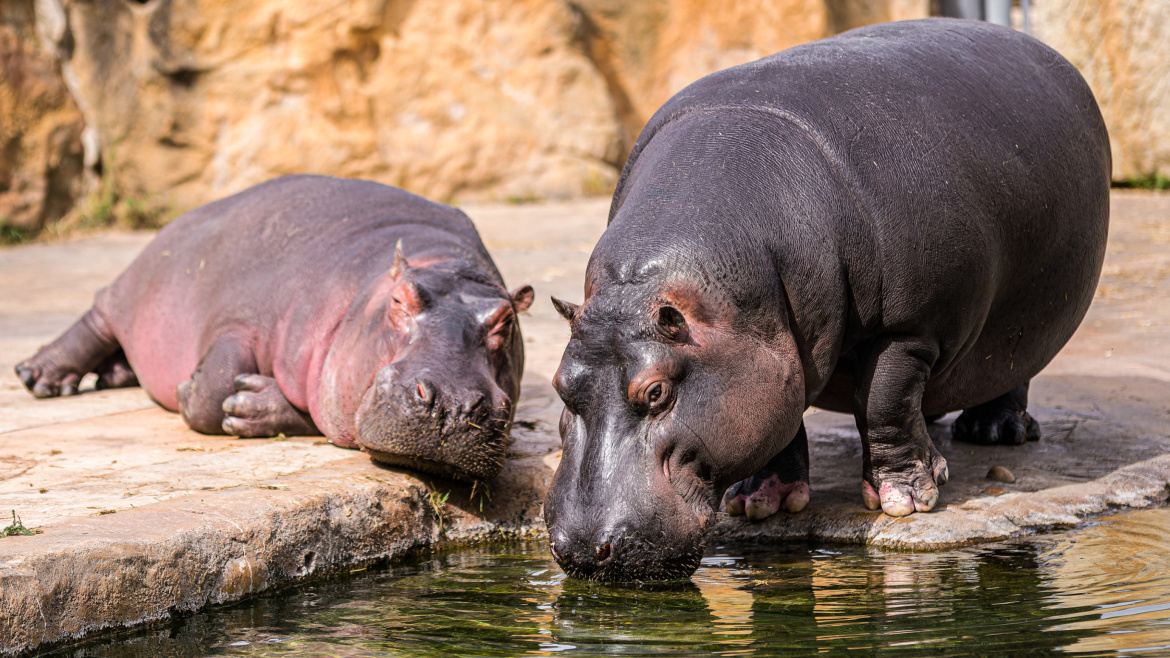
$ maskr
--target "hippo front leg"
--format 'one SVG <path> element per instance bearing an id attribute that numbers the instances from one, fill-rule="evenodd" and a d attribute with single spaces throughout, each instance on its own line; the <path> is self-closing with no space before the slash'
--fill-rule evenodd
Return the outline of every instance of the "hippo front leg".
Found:
<path id="1" fill-rule="evenodd" d="M 872 510 L 880 508 L 891 516 L 905 516 L 917 511 L 930 511 L 938 501 L 938 486 L 946 482 L 948 473 L 946 461 L 934 446 L 928 434 L 921 408 L 922 396 L 931 367 L 938 356 L 937 344 L 909 337 L 889 337 L 879 339 L 859 367 L 853 405 L 855 418 L 863 443 L 863 497 L 866 507 Z"/>
<path id="2" fill-rule="evenodd" d="M 248 341 L 242 337 L 233 335 L 224 335 L 214 341 L 192 374 L 191 378 L 177 386 L 176 393 L 180 414 L 187 425 L 196 432 L 215 435 L 228 433 L 223 426 L 225 415 L 223 408 L 224 401 L 236 392 L 234 381 L 239 375 L 256 373 L 258 369 L 254 353 Z"/>
<path id="3" fill-rule="evenodd" d="M 235 393 L 223 400 L 222 409 L 225 415 L 221 426 L 227 434 L 247 438 L 275 436 L 281 434 L 296 436 L 317 435 L 322 434 L 309 415 L 294 407 L 283 394 L 274 378 L 253 374 L 246 374 L 237 376 L 233 382 Z"/>
<path id="4" fill-rule="evenodd" d="M 754 475 L 731 486 L 724 496 L 724 507 L 731 516 L 746 516 L 749 520 L 756 521 L 769 517 L 780 509 L 793 513 L 803 510 L 809 501 L 809 463 L 807 435 L 803 421 L 796 435 L 784 449 L 769 461 L 767 465 Z"/>

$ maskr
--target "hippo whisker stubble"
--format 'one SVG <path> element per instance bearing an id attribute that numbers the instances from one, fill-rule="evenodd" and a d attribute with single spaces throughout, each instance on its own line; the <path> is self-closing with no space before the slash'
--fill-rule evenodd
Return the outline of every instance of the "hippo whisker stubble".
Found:
<path id="1" fill-rule="evenodd" d="M 37 398 L 76 394 L 82 376 L 95 371 L 99 388 L 141 385 L 162 407 L 179 412 L 190 428 L 203 433 L 252 437 L 323 434 L 335 445 L 366 450 L 377 461 L 474 481 L 494 477 L 503 466 L 523 368 L 523 342 L 516 316 L 530 306 L 534 294 L 528 285 L 509 293 L 470 220 L 460 211 L 381 184 L 317 176 L 285 176 L 191 211 L 169 223 L 115 282 L 97 293 L 93 307 L 64 335 L 15 368 L 19 377 Z"/>
<path id="2" fill-rule="evenodd" d="M 1016 445 L 1039 437 L 1039 427 L 1026 411 L 1028 384 L 1073 334 L 1089 305 L 1099 276 L 1106 241 L 1111 160 L 1107 132 L 1092 94 L 1077 71 L 1048 46 L 1012 30 L 971 21 L 930 19 L 865 27 L 705 77 L 680 92 L 653 115 L 632 150 L 615 191 L 607 229 L 590 257 L 582 305 L 553 300 L 572 332 L 554 383 L 566 406 L 560 425 L 564 455 L 546 496 L 545 513 L 553 555 L 571 576 L 601 580 L 657 580 L 689 575 L 697 566 L 718 505 L 752 519 L 802 510 L 809 500 L 808 441 L 801 414 L 810 406 L 854 414 L 863 442 L 862 503 L 897 517 L 933 509 L 948 466 L 926 432 L 926 418 L 964 409 L 951 431 L 957 440 Z"/>

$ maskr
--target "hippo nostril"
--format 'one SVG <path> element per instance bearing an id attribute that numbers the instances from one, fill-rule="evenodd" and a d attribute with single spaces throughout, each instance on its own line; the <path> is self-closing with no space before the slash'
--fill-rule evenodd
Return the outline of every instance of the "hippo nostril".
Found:
<path id="1" fill-rule="evenodd" d="M 481 393 L 473 396 L 465 407 L 464 412 L 469 414 L 474 412 L 483 405 L 485 398 Z"/>
<path id="2" fill-rule="evenodd" d="M 611 544 L 609 541 L 599 544 L 595 548 L 594 555 L 597 562 L 601 563 L 607 560 L 611 556 L 612 550 Z"/>
<path id="3" fill-rule="evenodd" d="M 433 401 L 435 397 L 433 385 L 423 381 L 419 381 L 416 386 L 416 392 L 418 397 L 423 404 L 429 406 Z"/>

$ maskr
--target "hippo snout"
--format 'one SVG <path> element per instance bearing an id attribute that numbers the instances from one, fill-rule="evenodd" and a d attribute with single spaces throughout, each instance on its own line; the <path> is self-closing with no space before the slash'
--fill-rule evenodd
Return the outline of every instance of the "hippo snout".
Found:
<path id="1" fill-rule="evenodd" d="M 554 530 L 550 534 L 550 551 L 564 572 L 574 578 L 607 582 L 664 581 L 688 578 L 693 573 L 702 557 L 705 547 L 701 534 L 659 532 L 657 545 L 652 544 L 628 526 L 594 532 L 585 531 L 575 533 L 569 530 Z"/>
<path id="2" fill-rule="evenodd" d="M 512 403 L 508 395 L 489 378 L 437 376 L 426 373 L 412 374 L 391 365 L 381 371 L 364 397 L 357 416 L 358 444 L 377 461 L 463 480 L 481 480 L 493 478 L 502 469 L 509 443 Z"/>
<path id="3" fill-rule="evenodd" d="M 584 579 L 591 579 L 602 570 L 611 565 L 620 562 L 618 554 L 625 533 L 610 531 L 604 531 L 588 536 L 572 537 L 564 531 L 554 533 L 550 538 L 550 551 L 565 572 Z"/>

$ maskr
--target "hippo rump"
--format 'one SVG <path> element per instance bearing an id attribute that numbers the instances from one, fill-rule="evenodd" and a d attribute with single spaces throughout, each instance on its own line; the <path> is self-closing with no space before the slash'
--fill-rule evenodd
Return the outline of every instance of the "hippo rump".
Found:
<path id="1" fill-rule="evenodd" d="M 678 93 L 653 116 L 632 150 L 613 197 L 609 225 L 588 262 L 583 305 L 553 300 L 571 326 L 571 338 L 553 383 L 566 404 L 562 420 L 563 458 L 548 491 L 545 509 L 553 554 L 569 575 L 602 580 L 663 579 L 689 575 L 697 565 L 721 496 L 729 512 L 759 519 L 781 509 L 798 512 L 808 501 L 808 444 L 801 413 L 811 406 L 854 415 L 863 441 L 862 501 L 897 517 L 933 508 L 948 474 L 946 462 L 927 435 L 927 418 L 964 409 L 951 431 L 960 441 L 1015 444 L 1039 437 L 1039 427 L 1026 411 L 1028 384 L 1073 334 L 1090 304 L 1102 264 L 1107 232 L 1111 160 L 1107 133 L 1093 96 L 1076 69 L 1041 42 L 1008 29 L 970 21 L 931 19 L 861 28 L 707 76 Z"/>
<path id="2" fill-rule="evenodd" d="M 76 394 L 82 376 L 95 371 L 99 388 L 141 385 L 159 405 L 178 413 L 197 432 L 247 437 L 323 434 L 335 445 L 366 450 L 375 460 L 463 479 L 490 479 L 502 469 L 523 367 L 523 342 L 515 316 L 529 307 L 533 292 L 527 285 L 510 294 L 470 220 L 460 211 L 381 184 L 317 176 L 285 176 L 189 212 L 169 223 L 115 282 L 97 293 L 93 307 L 61 337 L 15 368 L 22 381 L 38 397 Z"/>

